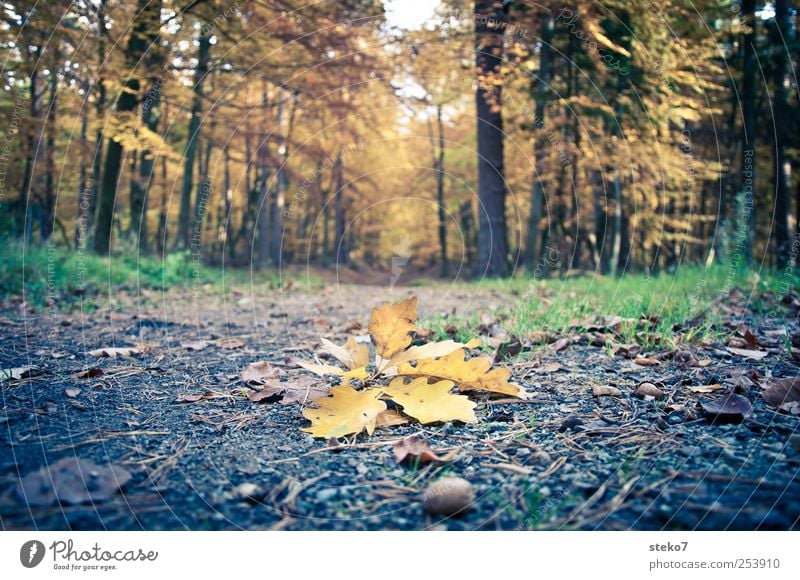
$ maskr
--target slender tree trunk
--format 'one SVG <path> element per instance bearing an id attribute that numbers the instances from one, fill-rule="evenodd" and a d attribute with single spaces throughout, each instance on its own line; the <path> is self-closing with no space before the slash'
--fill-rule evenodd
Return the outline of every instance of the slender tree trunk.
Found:
<path id="1" fill-rule="evenodd" d="M 27 148 L 25 165 L 19 196 L 21 207 L 25 209 L 23 216 L 23 243 L 29 246 L 32 240 L 33 226 L 33 207 L 36 196 L 33 187 L 33 175 L 35 164 L 39 154 L 39 141 L 41 137 L 41 107 L 40 94 L 38 89 L 41 46 L 33 45 L 29 53 L 32 68 L 29 77 L 29 101 L 31 126 L 27 132 Z M 35 134 L 38 129 L 39 135 Z"/>
<path id="2" fill-rule="evenodd" d="M 336 262 L 339 267 L 347 264 L 348 260 L 349 251 L 345 237 L 345 230 L 346 220 L 344 202 L 344 165 L 341 152 L 338 151 L 334 169 L 336 177 L 335 204 L 335 234 Z"/>
<path id="3" fill-rule="evenodd" d="M 503 40 L 507 22 L 507 16 L 502 3 L 496 0 L 475 0 L 474 7 L 476 66 L 478 71 L 478 85 L 476 96 L 478 164 L 478 193 L 481 205 L 479 209 L 478 250 L 479 274 L 491 277 L 499 277 L 508 275 L 508 248 L 505 209 L 506 188 L 505 184 L 503 152 L 504 140 L 500 87 L 491 81 L 499 76 L 504 45 Z"/>
<path id="4" fill-rule="evenodd" d="M 775 82 L 774 107 L 776 132 L 774 180 L 775 192 L 774 233 L 776 248 L 776 266 L 781 269 L 786 268 L 790 260 L 791 240 L 790 226 L 791 202 L 791 173 L 790 162 L 786 152 L 788 137 L 788 129 L 791 125 L 788 107 L 787 94 L 790 83 L 788 68 L 787 48 L 783 43 L 789 44 L 792 39 L 788 0 L 775 0 L 775 19 L 777 27 L 778 37 L 773 45 L 774 49 Z"/>
<path id="5" fill-rule="evenodd" d="M 753 238 L 757 225 L 754 199 L 756 183 L 757 95 L 757 83 L 758 65 L 756 61 L 756 33 L 757 21 L 755 0 L 741 0 L 742 18 L 749 30 L 743 34 L 742 86 L 741 97 L 743 123 L 741 139 L 741 177 L 737 208 L 737 243 L 741 248 L 741 253 L 744 266 L 748 267 L 752 264 Z"/>
<path id="6" fill-rule="evenodd" d="M 146 150 L 141 153 L 138 176 L 134 180 L 130 202 L 130 218 L 129 233 L 141 253 L 148 253 L 147 200 L 152 180 L 155 164 L 155 158 L 153 152 Z M 154 79 L 151 88 L 142 105 L 142 124 L 151 132 L 157 132 L 160 116 L 159 112 L 160 104 L 162 79 Z"/>
<path id="7" fill-rule="evenodd" d="M 92 164 L 92 175 L 91 186 L 88 192 L 89 197 L 86 224 L 87 242 L 93 242 L 95 218 L 96 219 L 102 172 L 102 166 L 104 146 L 104 136 L 102 128 L 102 123 L 98 123 L 95 135 L 95 149 Z M 97 10 L 98 42 L 98 77 L 95 82 L 97 94 L 95 109 L 97 121 L 104 118 L 106 104 L 106 89 L 104 83 L 103 69 L 106 57 L 106 38 L 107 34 L 106 13 L 106 0 L 100 0 Z"/>
<path id="8" fill-rule="evenodd" d="M 289 182 L 286 167 L 290 153 L 290 147 L 296 110 L 296 94 L 292 93 L 290 97 L 289 111 L 278 164 L 276 180 L 276 188 L 273 198 L 273 208 L 271 213 L 270 232 L 271 239 L 270 248 L 270 260 L 274 266 L 280 266 L 282 258 L 282 246 L 284 242 L 284 232 L 283 215 L 285 203 L 285 196 L 289 186 Z"/>
<path id="9" fill-rule="evenodd" d="M 79 180 L 78 193 L 78 205 L 73 236 L 73 240 L 76 248 L 82 248 L 85 240 L 86 224 L 89 203 L 88 176 L 88 169 L 86 161 L 86 153 L 88 149 L 88 103 L 90 88 L 88 80 L 82 83 L 85 97 L 81 107 L 80 154 Z"/>
<path id="10" fill-rule="evenodd" d="M 189 249 L 192 243 L 192 232 L 194 224 L 191 219 L 195 161 L 200 128 L 203 103 L 203 88 L 208 69 L 211 35 L 208 27 L 202 27 L 198 37 L 198 56 L 194 79 L 193 96 L 187 141 L 184 152 L 184 164 L 178 223 L 177 247 L 181 249 Z"/>
<path id="11" fill-rule="evenodd" d="M 534 168 L 532 176 L 531 203 L 531 208 L 528 219 L 526 249 L 525 255 L 529 272 L 536 272 L 540 267 L 540 260 L 543 253 L 541 224 L 545 203 L 545 190 L 542 177 L 547 148 L 544 128 L 547 102 L 551 91 L 550 82 L 552 75 L 552 41 L 554 33 L 554 19 L 550 16 L 542 15 L 542 22 L 540 56 L 540 65 L 535 87 L 534 96 L 536 102 L 533 127 L 534 137 Z"/>
<path id="12" fill-rule="evenodd" d="M 445 203 L 445 171 L 444 167 L 445 153 L 445 140 L 442 110 L 442 105 L 440 104 L 436 107 L 437 115 L 438 149 L 436 164 L 437 188 L 438 222 L 438 232 L 440 251 L 440 267 L 441 275 L 444 279 L 449 276 L 449 267 L 447 243 L 447 219 Z"/>
<path id="13" fill-rule="evenodd" d="M 161 157 L 161 175 L 162 181 L 160 205 L 159 210 L 157 236 L 157 250 L 159 255 L 163 255 L 168 245 L 167 233 L 168 219 L 168 209 L 167 202 L 168 198 L 167 191 L 167 157 Z"/>
<path id="14" fill-rule="evenodd" d="M 45 183 L 42 207 L 42 218 L 40 232 L 42 241 L 49 240 L 53 232 L 55 221 L 55 206 L 56 202 L 55 183 L 55 155 L 57 124 L 58 84 L 57 64 L 61 58 L 57 49 L 54 54 L 54 63 L 50 70 L 49 87 L 49 98 L 45 130 L 46 130 L 45 153 Z"/>
<path id="15" fill-rule="evenodd" d="M 157 36 L 160 24 L 161 0 L 137 0 L 137 9 L 132 30 L 125 53 L 128 75 L 123 89 L 117 101 L 116 108 L 117 113 L 132 113 L 137 107 L 140 82 L 135 70 L 148 47 Z M 95 252 L 99 254 L 108 254 L 110 249 L 115 205 L 123 148 L 121 143 L 113 139 L 109 139 L 104 163 L 101 188 L 98 203 L 93 244 Z"/>

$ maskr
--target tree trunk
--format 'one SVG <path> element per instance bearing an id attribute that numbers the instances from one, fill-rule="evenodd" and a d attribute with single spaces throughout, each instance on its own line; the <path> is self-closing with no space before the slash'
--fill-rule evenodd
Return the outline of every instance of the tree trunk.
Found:
<path id="1" fill-rule="evenodd" d="M 545 162 L 547 148 L 545 143 L 544 126 L 546 107 L 551 89 L 549 85 L 552 77 L 552 41 L 554 33 L 554 21 L 552 17 L 543 15 L 540 50 L 540 64 L 534 96 L 536 101 L 533 126 L 534 136 L 534 168 L 532 177 L 531 206 L 527 227 L 526 260 L 529 272 L 536 272 L 540 265 L 540 261 L 543 251 L 541 225 L 545 203 L 545 190 L 541 175 Z"/>
<path id="2" fill-rule="evenodd" d="M 136 109 L 140 84 L 139 78 L 135 74 L 135 70 L 148 47 L 157 36 L 160 26 L 161 0 L 137 0 L 137 11 L 134 17 L 133 29 L 129 38 L 125 53 L 128 75 L 123 89 L 117 101 L 116 108 L 117 113 L 131 113 Z M 106 254 L 110 251 L 114 210 L 123 149 L 122 144 L 113 139 L 109 139 L 104 163 L 101 188 L 98 203 L 93 244 L 94 250 L 97 254 Z"/>
<path id="3" fill-rule="evenodd" d="M 503 52 L 503 40 L 507 22 L 507 16 L 502 3 L 496 0 L 476 0 L 474 4 L 476 66 L 478 71 L 478 86 L 476 92 L 478 167 L 478 194 L 480 202 L 478 241 L 478 265 L 480 275 L 491 277 L 507 276 L 508 272 L 508 253 L 505 208 L 506 189 L 504 176 L 503 155 L 504 137 L 502 121 L 501 88 L 493 82 L 499 75 Z"/>
<path id="4" fill-rule="evenodd" d="M 436 161 L 437 194 L 438 214 L 438 233 L 440 249 L 440 267 L 441 275 L 444 279 L 449 276 L 449 267 L 447 243 L 447 219 L 445 203 L 445 174 L 444 170 L 445 148 L 445 144 L 444 127 L 442 115 L 442 105 L 437 105 L 437 116 L 438 146 L 438 153 Z"/>
<path id="5" fill-rule="evenodd" d="M 293 93 L 290 97 L 289 110 L 286 126 L 286 130 L 283 136 L 283 142 L 281 147 L 276 179 L 276 187 L 273 197 L 270 225 L 270 261 L 275 266 L 280 266 L 282 258 L 282 247 L 284 240 L 284 232 L 283 215 L 285 203 L 285 196 L 289 186 L 288 176 L 286 166 L 290 154 L 289 151 L 296 110 L 296 101 L 297 95 Z M 279 122 L 279 127 L 283 124 Z"/>
<path id="6" fill-rule="evenodd" d="M 56 202 L 55 183 L 55 153 L 57 125 L 57 99 L 58 85 L 57 64 L 61 58 L 57 49 L 54 53 L 53 66 L 51 66 L 49 82 L 49 98 L 45 130 L 46 134 L 45 149 L 45 184 L 42 205 L 42 218 L 40 230 L 41 240 L 46 242 L 52 235 L 55 223 L 55 206 Z"/>
<path id="7" fill-rule="evenodd" d="M 335 204 L 335 236 L 336 258 L 337 266 L 342 266 L 347 264 L 349 251 L 346 246 L 345 231 L 346 221 L 344 203 L 344 167 L 342 155 L 338 150 L 334 169 L 336 177 Z"/>
<path id="8" fill-rule="evenodd" d="M 85 241 L 86 225 L 89 203 L 89 193 L 88 170 L 86 162 L 86 152 L 88 149 L 88 104 L 90 88 L 89 80 L 82 82 L 84 93 L 84 100 L 81 106 L 80 155 L 79 180 L 78 193 L 78 204 L 73 237 L 74 244 L 77 249 L 82 248 Z"/>
<path id="9" fill-rule="evenodd" d="M 203 87 L 208 68 L 211 35 L 208 27 L 203 26 L 198 36 L 198 56 L 194 79 L 193 96 L 187 141 L 184 152 L 184 163 L 178 224 L 178 233 L 176 245 L 179 249 L 188 249 L 192 246 L 193 230 L 199 226 L 191 220 L 192 204 L 192 194 L 194 182 L 194 169 L 200 128 L 203 103 Z"/>
<path id="10" fill-rule="evenodd" d="M 749 30 L 743 35 L 742 86 L 741 97 L 743 124 L 741 138 L 741 174 L 740 189 L 737 202 L 737 227 L 736 240 L 741 252 L 743 266 L 749 267 L 752 263 L 753 239 L 757 224 L 754 203 L 756 180 L 755 148 L 757 136 L 756 122 L 757 108 L 757 83 L 758 65 L 756 59 L 756 31 L 757 21 L 755 0 L 743 0 L 741 4 L 743 21 Z"/>
<path id="11" fill-rule="evenodd" d="M 147 201 L 155 165 L 155 160 L 153 152 L 146 150 L 141 153 L 138 176 L 134 180 L 130 202 L 130 218 L 129 233 L 141 253 L 147 253 L 148 249 L 147 210 Z M 159 111 L 160 106 L 162 79 L 155 79 L 147 96 L 142 104 L 142 123 L 150 132 L 157 132 L 160 116 Z"/>
<path id="12" fill-rule="evenodd" d="M 102 128 L 102 124 L 98 123 L 98 127 L 95 134 L 95 149 L 92 164 L 92 173 L 91 186 L 88 192 L 89 197 L 86 223 L 85 225 L 87 240 L 93 239 L 95 219 L 97 214 L 98 201 L 102 174 L 102 169 L 104 136 Z M 103 119 L 106 105 L 106 89 L 104 83 L 103 67 L 106 59 L 105 40 L 107 35 L 106 14 L 106 0 L 101 0 L 97 9 L 98 43 L 98 77 L 95 82 L 97 93 L 95 108 L 97 120 Z"/>
<path id="13" fill-rule="evenodd" d="M 790 24 L 788 0 L 775 0 L 775 20 L 777 27 L 778 37 L 773 45 L 775 52 L 774 58 L 775 74 L 774 108 L 776 133 L 774 179 L 775 196 L 774 235 L 776 246 L 776 266 L 781 269 L 786 268 L 790 260 L 791 241 L 790 224 L 791 175 L 790 162 L 786 152 L 788 137 L 788 129 L 791 125 L 787 99 L 787 88 L 790 84 L 786 44 L 790 42 L 792 33 Z"/>

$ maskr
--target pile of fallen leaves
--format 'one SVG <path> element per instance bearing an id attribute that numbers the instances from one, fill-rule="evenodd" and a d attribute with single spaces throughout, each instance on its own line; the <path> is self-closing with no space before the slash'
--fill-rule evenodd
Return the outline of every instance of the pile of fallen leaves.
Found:
<path id="1" fill-rule="evenodd" d="M 413 419 L 424 424 L 449 421 L 476 422 L 475 404 L 467 395 L 486 393 L 497 393 L 513 397 L 524 398 L 525 393 L 519 386 L 509 382 L 511 371 L 503 368 L 492 369 L 492 358 L 468 357 L 467 350 L 480 346 L 479 340 L 464 344 L 451 340 L 412 346 L 412 333 L 416 333 L 417 299 L 413 297 L 397 303 L 385 303 L 372 311 L 368 328 L 369 336 L 350 337 L 342 347 L 322 338 L 323 350 L 340 362 L 345 368 L 329 364 L 300 362 L 299 366 L 317 375 L 341 377 L 341 384 L 330 388 L 329 395 L 314 399 L 315 407 L 306 408 L 303 414 L 312 424 L 303 430 L 321 438 L 334 438 L 361 433 L 364 429 L 371 435 L 377 425 L 388 426 L 406 423 Z M 386 401 L 393 402 L 394 410 L 388 407 Z"/>

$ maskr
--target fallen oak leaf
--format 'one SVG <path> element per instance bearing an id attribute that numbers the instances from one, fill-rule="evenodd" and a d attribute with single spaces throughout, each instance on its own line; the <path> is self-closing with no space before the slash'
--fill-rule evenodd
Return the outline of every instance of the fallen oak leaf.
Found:
<path id="1" fill-rule="evenodd" d="M 418 360 L 415 366 L 405 363 L 397 367 L 396 374 L 400 376 L 431 378 L 441 380 L 450 380 L 458 386 L 459 391 L 464 392 L 479 390 L 504 394 L 521 398 L 525 398 L 525 394 L 521 387 L 509 382 L 511 371 L 504 368 L 498 368 L 491 370 L 492 360 L 485 357 L 475 357 L 465 361 L 465 352 L 462 348 L 448 355 L 437 359 Z"/>
<path id="2" fill-rule="evenodd" d="M 393 409 L 387 409 L 379 414 L 376 420 L 376 428 L 386 428 L 408 424 L 410 419 Z"/>
<path id="3" fill-rule="evenodd" d="M 260 385 L 256 391 L 249 391 L 247 395 L 248 399 L 255 403 L 279 401 L 283 405 L 295 403 L 304 404 L 314 399 L 326 396 L 330 389 L 328 385 L 307 377 L 296 377 L 287 381 L 282 381 L 275 379 L 267 379 Z"/>
<path id="4" fill-rule="evenodd" d="M 70 377 L 76 379 L 81 379 L 94 378 L 105 374 L 103 370 L 98 368 L 93 367 L 82 371 L 78 371 L 71 374 Z"/>
<path id="5" fill-rule="evenodd" d="M 391 400 L 403 407 L 403 412 L 413 417 L 423 424 L 448 421 L 477 422 L 474 412 L 475 404 L 468 397 L 451 393 L 454 383 L 449 380 L 441 380 L 429 385 L 427 377 L 417 378 L 406 384 L 403 378 L 397 377 L 383 391 Z"/>
<path id="6" fill-rule="evenodd" d="M 228 338 L 224 339 L 219 339 L 213 342 L 218 347 L 224 349 L 237 349 L 242 348 L 246 345 L 242 340 L 234 338 Z"/>
<path id="7" fill-rule="evenodd" d="M 794 403 L 800 401 L 800 376 L 774 380 L 770 386 L 761 393 L 763 398 L 771 407 L 780 407 L 785 404 Z"/>
<path id="8" fill-rule="evenodd" d="M 366 367 L 369 363 L 369 348 L 367 344 L 359 342 L 351 335 L 344 346 L 339 346 L 324 338 L 320 338 L 323 345 L 323 350 L 329 353 L 351 370 L 361 367 Z"/>
<path id="9" fill-rule="evenodd" d="M 390 368 L 403 363 L 424 359 L 434 359 L 446 356 L 460 349 L 473 348 L 480 346 L 482 340 L 478 339 L 473 339 L 466 343 L 462 343 L 451 340 L 429 343 L 418 346 L 413 346 L 402 352 L 394 356 L 389 362 Z"/>
<path id="10" fill-rule="evenodd" d="M 751 402 L 745 397 L 737 394 L 729 393 L 718 397 L 710 401 L 701 403 L 701 406 L 706 414 L 713 420 L 725 422 L 741 422 L 752 413 L 753 408 Z"/>
<path id="11" fill-rule="evenodd" d="M 416 331 L 417 307 L 417 297 L 412 297 L 397 303 L 385 303 L 372 310 L 370 321 L 368 329 L 376 346 L 376 354 L 384 360 L 390 359 L 397 353 L 407 348 L 411 343 L 411 333 Z"/>
<path id="12" fill-rule="evenodd" d="M 431 448 L 426 440 L 416 435 L 412 435 L 396 442 L 392 445 L 395 462 L 398 464 L 409 463 L 420 465 L 424 465 L 436 461 L 441 461 L 442 458 Z"/>
<path id="13" fill-rule="evenodd" d="M 769 353 L 764 351 L 760 351 L 745 349 L 731 347 L 727 347 L 727 350 L 731 353 L 741 357 L 747 358 L 753 360 L 759 361 L 766 357 Z"/>
<path id="14" fill-rule="evenodd" d="M 370 389 L 362 391 L 357 391 L 349 386 L 344 385 L 331 388 L 329 397 L 322 397 L 314 401 L 320 408 L 306 408 L 303 412 L 303 416 L 311 422 L 311 426 L 300 429 L 319 438 L 337 438 L 352 434 L 359 434 L 365 429 L 370 436 L 376 427 L 376 419 L 379 414 L 387 409 L 386 404 L 378 398 L 383 394 L 380 389 Z"/>
<path id="15" fill-rule="evenodd" d="M 283 371 L 274 367 L 268 361 L 259 361 L 249 365 L 241 372 L 240 377 L 243 383 L 251 386 L 264 384 L 269 379 L 274 379 L 284 374 Z"/>
<path id="16" fill-rule="evenodd" d="M 50 465 L 46 465 L 24 476 L 18 484 L 17 493 L 26 504 L 32 506 L 50 506 L 58 503 L 70 505 L 99 502 L 109 499 L 133 477 L 126 469 L 114 464 L 103 466 L 73 456 L 64 458 Z"/>
<path id="17" fill-rule="evenodd" d="M 181 342 L 181 347 L 187 350 L 192 351 L 198 351 L 202 350 L 208 346 L 209 346 L 209 342 L 205 340 L 199 340 L 195 341 Z"/>
<path id="18" fill-rule="evenodd" d="M 364 380 L 371 375 L 362 367 L 347 371 L 339 368 L 332 365 L 316 363 L 307 363 L 303 361 L 297 361 L 297 365 L 311 372 L 320 376 L 326 376 L 330 375 L 343 377 L 345 384 L 353 379 L 358 380 Z"/>

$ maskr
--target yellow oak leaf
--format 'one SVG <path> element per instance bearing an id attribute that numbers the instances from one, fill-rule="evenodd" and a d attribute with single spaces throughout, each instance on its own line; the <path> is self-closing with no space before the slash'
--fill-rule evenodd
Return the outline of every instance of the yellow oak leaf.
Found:
<path id="1" fill-rule="evenodd" d="M 465 352 L 462 348 L 440 358 L 419 360 L 414 367 L 409 363 L 398 365 L 396 374 L 401 376 L 416 377 L 428 377 L 440 380 L 449 380 L 454 382 L 461 392 L 479 390 L 499 393 L 521 398 L 525 398 L 525 393 L 519 386 L 509 382 L 511 371 L 502 367 L 491 370 L 492 360 L 485 357 L 475 357 L 465 361 Z"/>
<path id="2" fill-rule="evenodd" d="M 361 367 L 366 367 L 369 362 L 369 348 L 367 344 L 357 342 L 352 335 L 344 346 L 340 346 L 324 338 L 320 338 L 324 349 L 351 370 Z"/>
<path id="3" fill-rule="evenodd" d="M 368 329 L 376 346 L 376 354 L 383 360 L 391 359 L 392 356 L 408 347 L 411 342 L 410 333 L 416 330 L 415 321 L 417 317 L 417 297 L 412 297 L 397 303 L 385 303 L 378 307 L 373 309 Z"/>
<path id="4" fill-rule="evenodd" d="M 315 363 L 309 363 L 302 361 L 297 361 L 298 366 L 320 376 L 326 376 L 330 375 L 343 377 L 342 385 L 348 385 L 351 379 L 362 380 L 367 379 L 370 375 L 364 367 L 355 368 L 351 370 L 346 371 L 338 367 L 332 365 Z"/>
<path id="5" fill-rule="evenodd" d="M 331 396 L 314 400 L 319 408 L 306 408 L 303 412 L 304 417 L 311 422 L 311 426 L 301 429 L 315 437 L 326 438 L 337 438 L 352 434 L 357 434 L 365 430 L 371 435 L 376 427 L 376 418 L 388 408 L 385 403 L 378 398 L 382 395 L 381 389 L 370 389 L 358 391 L 349 386 L 337 386 L 330 390 Z"/>
<path id="6" fill-rule="evenodd" d="M 467 396 L 450 393 L 455 384 L 448 380 L 444 380 L 429 384 L 427 378 L 417 378 L 406 384 L 403 378 L 398 377 L 391 381 L 390 385 L 384 389 L 385 394 L 395 402 L 403 407 L 404 413 L 413 417 L 424 424 L 443 421 L 450 421 L 477 422 L 474 412 L 475 404 Z"/>
<path id="7" fill-rule="evenodd" d="M 415 360 L 438 358 L 448 355 L 460 349 L 476 346 L 474 341 L 464 344 L 451 340 L 444 340 L 446 341 L 428 343 L 420 346 L 413 346 L 404 351 L 397 354 L 389 361 L 392 366 Z"/>

